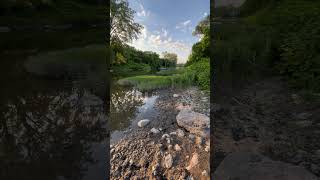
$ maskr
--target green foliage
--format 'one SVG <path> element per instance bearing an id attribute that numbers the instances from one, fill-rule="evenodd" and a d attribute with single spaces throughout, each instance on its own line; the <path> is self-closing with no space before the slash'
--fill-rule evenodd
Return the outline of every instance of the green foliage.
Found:
<path id="1" fill-rule="evenodd" d="M 134 15 L 135 11 L 129 7 L 129 4 L 127 0 L 111 0 L 110 3 L 110 32 L 111 37 L 110 40 L 112 44 L 118 43 L 119 44 L 123 44 L 132 41 L 133 39 L 137 39 L 138 35 L 139 35 L 142 28 L 143 28 L 142 25 L 138 24 L 139 23 L 134 22 Z"/>
<path id="2" fill-rule="evenodd" d="M 186 66 L 188 66 L 192 64 L 201 60 L 203 59 L 201 58 L 210 58 L 210 27 L 209 22 L 210 24 L 209 17 L 211 16 L 207 16 L 204 20 L 200 21 L 195 30 L 193 33 L 193 35 L 197 35 L 201 37 L 201 40 L 193 45 L 192 47 L 192 51 L 186 64 Z"/>
<path id="3" fill-rule="evenodd" d="M 113 66 L 113 76 L 115 77 L 119 77 L 134 76 L 139 75 L 146 74 L 150 73 L 151 69 L 151 67 L 147 64 L 143 64 L 131 62 L 125 64 Z"/>
<path id="4" fill-rule="evenodd" d="M 177 87 L 179 88 L 189 86 L 194 84 L 195 80 L 195 72 L 191 70 L 188 69 L 182 73 L 167 75 L 147 75 L 137 76 L 120 79 L 118 82 L 121 85 L 130 85 L 134 86 L 140 90 L 148 90 L 164 88 L 173 87 L 171 88 Z"/>
<path id="5" fill-rule="evenodd" d="M 311 0 L 265 0 L 259 1 L 251 0 L 247 0 L 240 9 L 243 17 L 238 23 L 229 23 L 223 22 L 215 27 L 215 32 L 213 48 L 215 71 L 218 80 L 223 81 L 242 82 L 242 80 L 248 80 L 252 77 L 258 78 L 259 76 L 271 72 L 277 72 L 286 77 L 291 85 L 300 89 L 304 89 L 320 92 L 320 50 L 319 46 L 320 42 L 320 2 Z"/>
<path id="6" fill-rule="evenodd" d="M 251 20 L 253 19 L 259 25 L 272 28 L 274 32 L 275 49 L 274 53 L 277 53 L 279 58 L 274 60 L 275 68 L 280 73 L 287 78 L 291 85 L 298 88 L 304 88 L 316 91 L 320 91 L 320 50 L 319 46 L 320 42 L 320 1 L 304 0 L 283 0 L 276 2 L 277 1 L 268 0 L 269 5 L 265 9 L 261 9 L 256 15 L 251 16 Z"/>
<path id="7" fill-rule="evenodd" d="M 171 68 L 167 70 L 162 70 L 156 73 L 157 75 L 168 76 L 175 74 L 181 74 L 185 72 L 185 69 L 183 68 L 175 69 L 177 68 Z"/>
<path id="8" fill-rule="evenodd" d="M 121 85 L 132 85 L 139 89 L 140 90 L 149 90 L 154 89 L 163 88 L 171 86 L 171 81 L 169 77 L 167 76 L 156 76 L 148 75 L 144 75 L 142 76 L 137 76 L 121 79 L 117 82 Z"/>
<path id="9" fill-rule="evenodd" d="M 144 67 L 147 65 L 151 70 L 153 72 L 159 71 L 160 67 L 175 67 L 175 62 L 171 60 L 160 58 L 159 54 L 149 51 L 142 51 L 138 50 L 133 47 L 126 45 L 118 46 L 113 44 L 112 49 L 112 62 L 111 62 L 114 67 L 119 66 L 119 68 L 117 68 L 113 71 L 117 74 L 120 74 L 126 71 L 122 71 L 120 67 L 124 65 L 124 68 L 134 66 L 134 68 L 137 64 L 141 64 L 141 66 L 143 70 L 144 73 L 145 71 Z M 120 55 L 124 57 L 117 56 L 117 54 L 122 54 Z M 126 66 L 126 63 L 130 64 L 128 65 L 130 66 Z M 120 63 L 119 58 L 122 59 Z M 120 73 L 116 72 L 118 71 L 122 72 Z M 128 68 L 131 69 L 133 68 Z"/>
<path id="10" fill-rule="evenodd" d="M 210 64 L 209 59 L 205 58 L 203 58 L 203 59 L 193 64 L 189 67 L 191 71 L 192 71 L 195 76 L 195 82 L 196 82 L 198 86 L 205 90 L 209 90 L 210 88 Z"/>
<path id="11" fill-rule="evenodd" d="M 213 57 L 215 58 L 214 65 L 214 72 L 217 78 L 218 84 L 226 83 L 230 83 L 234 84 L 235 82 L 240 84 L 246 81 L 252 80 L 252 78 L 258 77 L 260 73 L 264 73 L 268 68 L 273 55 L 271 52 L 272 48 L 272 38 L 269 33 L 268 29 L 261 28 L 254 26 L 250 26 L 241 22 L 236 23 L 224 23 L 219 25 L 216 29 L 214 39 L 215 43 L 213 45 Z"/>

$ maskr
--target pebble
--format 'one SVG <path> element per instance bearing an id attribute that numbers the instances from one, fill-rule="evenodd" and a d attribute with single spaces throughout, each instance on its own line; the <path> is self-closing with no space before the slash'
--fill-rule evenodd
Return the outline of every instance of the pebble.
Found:
<path id="1" fill-rule="evenodd" d="M 153 127 L 150 131 L 155 134 L 161 133 L 160 132 L 158 129 L 154 128 Z"/>
<path id="2" fill-rule="evenodd" d="M 173 159 L 171 155 L 172 154 L 168 154 L 165 158 L 164 160 L 165 164 L 166 169 L 167 168 L 171 168 L 173 164 Z"/>
<path id="3" fill-rule="evenodd" d="M 206 146 L 205 149 L 206 152 L 209 152 L 210 150 L 210 146 Z"/>
<path id="4" fill-rule="evenodd" d="M 147 125 L 148 123 L 149 125 L 150 120 L 146 119 L 142 120 L 141 119 L 138 123 L 138 124 L 139 127 L 143 127 Z"/>
<path id="5" fill-rule="evenodd" d="M 206 170 L 205 169 L 202 173 L 203 176 L 207 176 L 208 175 Z"/>
<path id="6" fill-rule="evenodd" d="M 179 97 L 179 95 L 177 94 L 173 94 L 174 99 L 175 98 Z"/>
<path id="7" fill-rule="evenodd" d="M 196 139 L 195 138 L 195 135 L 191 134 L 189 134 L 189 138 L 192 140 Z"/>
<path id="8" fill-rule="evenodd" d="M 179 138 L 180 137 L 184 137 L 185 134 L 183 130 L 179 129 L 177 129 L 176 132 Z"/>
<path id="9" fill-rule="evenodd" d="M 170 135 L 177 135 L 177 133 L 175 132 L 171 132 Z"/>
<path id="10" fill-rule="evenodd" d="M 181 148 L 177 143 L 174 148 L 176 151 L 181 151 Z"/>
<path id="11" fill-rule="evenodd" d="M 170 135 L 168 134 L 163 134 L 161 138 L 162 140 L 168 138 L 170 138 Z"/>
<path id="12" fill-rule="evenodd" d="M 168 145 L 168 150 L 171 150 L 172 149 L 172 145 L 170 145 L 172 144 Z"/>

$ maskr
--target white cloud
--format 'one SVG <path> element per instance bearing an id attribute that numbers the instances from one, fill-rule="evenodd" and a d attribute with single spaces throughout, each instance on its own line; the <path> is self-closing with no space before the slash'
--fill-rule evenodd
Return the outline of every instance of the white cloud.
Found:
<path id="1" fill-rule="evenodd" d="M 141 3 L 139 4 L 141 11 L 139 12 L 137 12 L 137 16 L 140 17 L 148 17 L 150 15 L 150 11 L 146 11 L 143 5 Z"/>
<path id="2" fill-rule="evenodd" d="M 162 28 L 162 32 L 164 37 L 167 37 L 168 35 L 168 31 L 166 29 Z"/>
<path id="3" fill-rule="evenodd" d="M 144 26 L 144 28 L 141 33 L 139 38 L 131 43 L 131 45 L 138 49 L 145 51 L 152 51 L 156 52 L 161 55 L 164 51 L 172 52 L 177 54 L 178 56 L 178 63 L 184 63 L 186 62 L 189 55 L 190 54 L 192 45 L 183 42 L 178 40 L 174 40 L 170 35 L 169 37 L 169 33 L 166 29 L 162 28 L 161 31 L 154 31 L 152 32 L 148 31 L 147 27 Z M 155 33 L 158 32 L 160 33 Z"/>
<path id="4" fill-rule="evenodd" d="M 187 30 L 192 31 L 191 20 L 188 20 L 181 22 L 176 25 L 176 29 L 179 29 L 183 32 L 187 32 Z"/>
<path id="5" fill-rule="evenodd" d="M 208 14 L 209 13 L 205 12 L 202 17 L 205 18 Z"/>

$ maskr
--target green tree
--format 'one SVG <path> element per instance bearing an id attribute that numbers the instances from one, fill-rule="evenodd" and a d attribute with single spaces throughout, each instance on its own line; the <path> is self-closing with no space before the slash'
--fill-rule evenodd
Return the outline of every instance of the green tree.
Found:
<path id="1" fill-rule="evenodd" d="M 139 24 L 135 22 L 134 21 L 134 15 L 135 11 L 130 8 L 127 0 L 111 0 L 110 5 L 110 18 L 111 32 L 110 30 L 111 38 L 111 44 L 117 43 L 118 44 L 123 44 L 132 41 L 133 39 L 137 39 L 143 27 Z"/>
<path id="2" fill-rule="evenodd" d="M 168 60 L 165 62 L 168 63 L 164 65 L 167 67 L 168 66 L 175 66 L 177 63 L 177 56 L 178 58 L 177 54 L 173 53 L 170 53 L 165 51 L 165 52 L 162 53 L 163 59 L 164 59 Z"/>

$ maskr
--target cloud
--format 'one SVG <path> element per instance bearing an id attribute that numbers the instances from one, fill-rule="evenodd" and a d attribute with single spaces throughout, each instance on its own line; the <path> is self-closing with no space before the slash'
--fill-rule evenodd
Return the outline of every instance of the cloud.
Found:
<path id="1" fill-rule="evenodd" d="M 192 31 L 191 20 L 188 20 L 181 22 L 176 25 L 176 29 L 179 29 L 183 32 L 187 32 L 187 30 Z"/>
<path id="2" fill-rule="evenodd" d="M 205 12 L 202 17 L 205 18 L 208 14 L 209 13 Z"/>
<path id="3" fill-rule="evenodd" d="M 139 38 L 138 39 L 133 41 L 130 45 L 131 45 L 138 49 L 145 51 L 152 51 L 156 52 L 161 55 L 164 51 L 172 52 L 177 54 L 178 56 L 178 63 L 184 63 L 186 62 L 189 55 L 190 54 L 192 45 L 184 42 L 183 41 L 175 40 L 170 36 L 169 37 L 169 32 L 165 29 L 163 28 L 162 27 L 160 31 L 154 31 L 152 32 L 148 31 L 147 27 L 145 25 L 144 28 L 141 33 Z"/>
<path id="4" fill-rule="evenodd" d="M 139 4 L 141 11 L 139 12 L 137 12 L 137 16 L 140 17 L 148 17 L 150 15 L 150 11 L 146 11 L 143 5 L 141 3 Z"/>
<path id="5" fill-rule="evenodd" d="M 167 37 L 168 35 L 168 31 L 166 29 L 162 28 L 162 32 L 164 37 Z"/>

